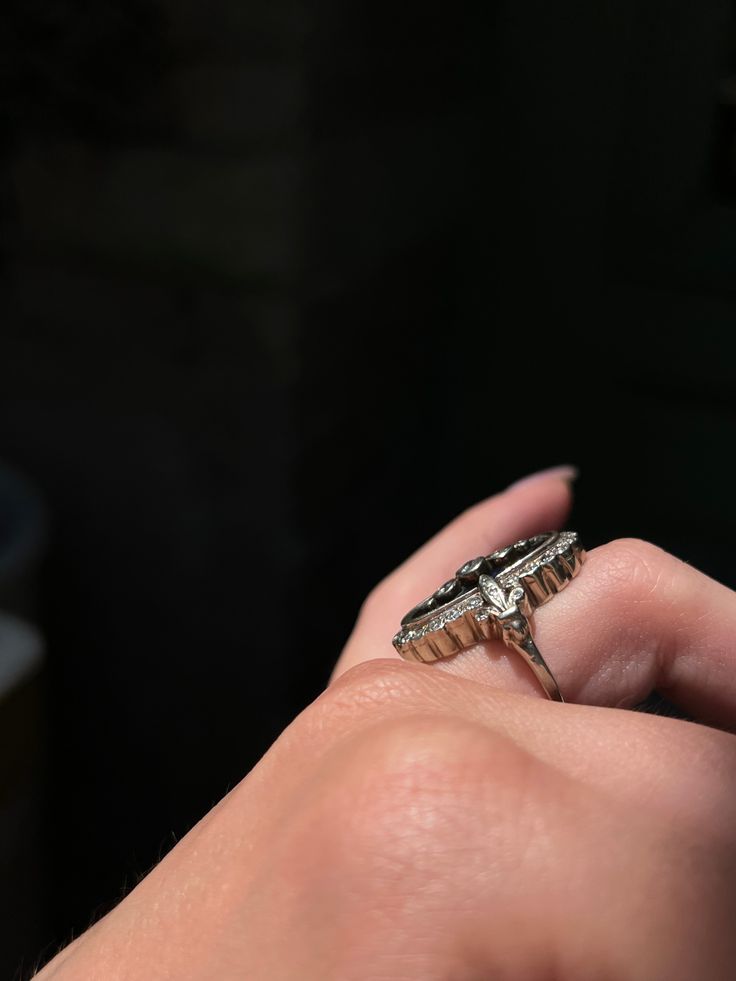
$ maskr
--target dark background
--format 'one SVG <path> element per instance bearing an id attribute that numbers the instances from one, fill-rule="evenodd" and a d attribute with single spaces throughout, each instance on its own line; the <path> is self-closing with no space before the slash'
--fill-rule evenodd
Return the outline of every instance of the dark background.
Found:
<path id="1" fill-rule="evenodd" d="M 485 5 L 349 0 L 6 0 L 0 15 L 2 262 L 0 293 L 0 457 L 29 475 L 45 498 L 51 528 L 34 616 L 47 641 L 43 689 L 43 802 L 38 881 L 28 913 L 2 942 L 6 970 L 30 967 L 111 905 L 252 765 L 293 715 L 320 691 L 367 589 L 428 535 L 465 506 L 537 467 L 570 462 L 582 468 L 574 524 L 589 546 L 619 535 L 646 536 L 732 585 L 736 513 L 732 505 L 736 362 L 736 11 L 726 0 L 621 0 L 615 3 L 503 1 Z M 11 899 L 24 874 L 4 881 Z"/>

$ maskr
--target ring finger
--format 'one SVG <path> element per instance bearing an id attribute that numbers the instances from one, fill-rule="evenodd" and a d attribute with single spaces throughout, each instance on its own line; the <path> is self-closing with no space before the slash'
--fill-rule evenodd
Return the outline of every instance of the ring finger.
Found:
<path id="1" fill-rule="evenodd" d="M 656 688 L 701 720 L 730 729 L 736 717 L 736 593 L 652 545 L 634 540 L 618 540 L 591 551 L 579 577 L 535 615 L 535 637 L 567 700 L 619 707 L 634 706 Z M 466 558 L 531 533 L 520 514 L 542 490 L 554 504 L 546 510 L 564 512 L 560 480 L 549 480 L 555 487 L 520 488 L 464 514 L 384 581 L 368 600 L 333 677 L 357 663 L 379 657 L 398 657 L 390 642 L 403 613 L 443 581 Z M 539 695 L 543 694 L 523 660 L 499 643 L 482 643 L 426 667 L 462 675 L 494 686 Z"/>

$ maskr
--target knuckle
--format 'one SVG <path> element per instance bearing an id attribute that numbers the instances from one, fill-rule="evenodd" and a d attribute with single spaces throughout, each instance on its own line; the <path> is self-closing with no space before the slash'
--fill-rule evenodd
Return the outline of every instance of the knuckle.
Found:
<path id="1" fill-rule="evenodd" d="M 299 806 L 282 827 L 276 866 L 277 879 L 284 881 L 298 920 L 317 907 L 322 921 L 329 924 L 330 947 L 342 950 L 346 965 L 352 963 L 354 931 L 359 924 L 362 949 L 380 952 L 403 949 L 407 937 L 429 961 L 448 956 L 440 937 L 426 932 L 430 919 L 445 930 L 458 905 L 476 909 L 482 897 L 482 877 L 477 874 L 484 850 L 496 846 L 504 857 L 510 853 L 502 838 L 516 838 L 518 787 L 524 765 L 523 753 L 480 723 L 413 713 L 362 729 L 334 747 L 312 778 Z M 500 833 L 490 826 L 493 807 L 499 812 Z"/>
<path id="2" fill-rule="evenodd" d="M 422 670 L 422 666 L 395 659 L 383 658 L 363 662 L 349 669 L 334 682 L 313 705 L 314 713 L 321 725 L 329 718 L 336 724 L 341 720 L 360 722 L 367 716 L 374 719 L 424 705 L 427 701 L 427 691 L 430 681 Z"/>
<path id="3" fill-rule="evenodd" d="M 347 879 L 373 885 L 367 891 L 394 891 L 400 883 L 414 887 L 429 880 L 456 878 L 469 861 L 477 861 L 477 848 L 487 839 L 491 822 L 513 835 L 509 816 L 518 818 L 520 802 L 528 800 L 530 789 L 530 756 L 514 743 L 477 722 L 417 714 L 384 722 L 359 734 L 345 749 L 333 773 L 332 792 L 321 799 L 320 822 L 330 844 L 331 860 L 346 873 Z"/>
<path id="4" fill-rule="evenodd" d="M 603 560 L 600 564 L 600 570 L 606 581 L 606 586 L 611 590 L 637 600 L 644 600 L 659 592 L 667 572 L 669 555 L 657 546 L 646 541 L 634 538 L 622 538 L 604 545 L 600 550 Z"/>

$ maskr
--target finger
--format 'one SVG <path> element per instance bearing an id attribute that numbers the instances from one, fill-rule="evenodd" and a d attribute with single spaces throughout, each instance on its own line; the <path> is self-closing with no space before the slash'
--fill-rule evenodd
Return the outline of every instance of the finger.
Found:
<path id="1" fill-rule="evenodd" d="M 578 577 L 569 586 L 535 614 L 535 639 L 568 701 L 628 708 L 644 700 L 655 689 L 699 720 L 731 729 L 736 726 L 736 594 L 702 573 L 651 544 L 635 540 L 619 540 L 592 550 Z M 435 664 L 438 669 L 515 690 L 543 694 L 523 663 L 513 672 L 508 663 L 515 655 L 499 644 L 482 644 Z"/>
<path id="2" fill-rule="evenodd" d="M 537 640 L 554 660 L 558 680 L 573 699 L 587 703 L 627 707 L 638 703 L 655 688 L 700 720 L 731 728 L 736 720 L 736 593 L 648 542 L 628 539 L 611 542 L 592 551 L 580 575 L 538 614 Z"/>
<path id="3" fill-rule="evenodd" d="M 651 544 L 624 539 L 592 550 L 578 578 L 534 615 L 536 643 L 554 673 L 566 699 L 595 704 L 626 707 L 635 705 L 656 689 L 702 721 L 736 729 L 736 594 Z M 354 664 L 377 657 L 396 656 L 390 642 L 404 612 L 439 585 L 465 559 L 540 529 L 562 525 L 569 500 L 568 482 L 552 475 L 512 490 L 475 507 L 447 527 L 379 586 L 370 597 L 335 672 L 335 677 Z M 499 643 L 483 643 L 429 667 L 514 691 L 543 696 L 534 676 L 518 656 Z"/>
<path id="4" fill-rule="evenodd" d="M 397 656 L 391 642 L 402 616 L 422 598 L 451 576 L 461 564 L 476 555 L 485 554 L 508 543 L 564 524 L 572 503 L 571 483 L 577 474 L 573 467 L 561 467 L 526 478 L 508 489 L 470 508 L 431 539 L 376 587 L 366 601 L 354 630 L 333 672 L 333 680 L 353 665 L 374 658 Z"/>

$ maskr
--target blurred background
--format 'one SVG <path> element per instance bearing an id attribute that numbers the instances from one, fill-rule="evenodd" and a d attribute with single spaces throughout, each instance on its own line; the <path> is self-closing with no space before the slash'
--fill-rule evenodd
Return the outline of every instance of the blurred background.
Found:
<path id="1" fill-rule="evenodd" d="M 564 462 L 581 467 L 573 525 L 590 547 L 618 535 L 646 536 L 733 586 L 736 310 L 736 8 L 730 0 L 622 0 L 615 4 L 499 0 L 486 5 L 341 0 L 6 0 L 0 15 L 0 202 L 0 976 L 21 977 L 118 900 L 257 759 L 288 721 L 321 690 L 366 591 L 404 556 L 460 510 L 529 471 Z"/>

